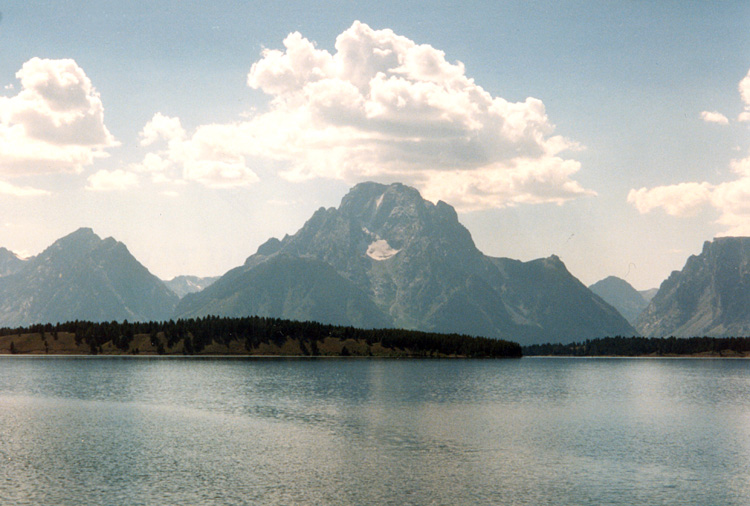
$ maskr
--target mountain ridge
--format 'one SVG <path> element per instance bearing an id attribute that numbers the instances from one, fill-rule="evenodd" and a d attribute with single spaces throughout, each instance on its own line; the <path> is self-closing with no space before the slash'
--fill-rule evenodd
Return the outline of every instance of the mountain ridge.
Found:
<path id="1" fill-rule="evenodd" d="M 688 258 L 682 270 L 673 272 L 661 285 L 657 293 L 638 319 L 637 327 L 644 336 L 664 336 L 673 335 L 679 337 L 702 336 L 720 337 L 750 335 L 750 317 L 748 310 L 750 306 L 750 237 L 721 237 L 704 243 L 701 253 Z"/>
<path id="2" fill-rule="evenodd" d="M 572 276 L 558 257 L 531 262 L 523 269 L 510 267 L 516 261 L 490 258 L 478 250 L 468 230 L 459 222 L 456 211 L 444 202 L 432 203 L 423 199 L 416 189 L 400 184 L 387 185 L 369 182 L 356 185 L 343 197 L 339 208 L 319 208 L 295 234 L 267 241 L 239 267 L 230 271 L 225 276 L 248 280 L 253 269 L 279 255 L 313 259 L 327 264 L 369 298 L 390 321 L 390 325 L 401 328 L 443 332 L 458 332 L 535 342 L 555 337 L 559 339 L 573 339 L 600 335 L 634 333 L 634 329 L 612 308 Z M 217 288 L 210 287 L 178 304 L 176 317 L 204 315 L 216 302 L 211 298 L 223 298 L 229 304 L 229 294 L 220 295 Z M 559 288 L 535 295 L 525 293 L 524 282 L 504 273 L 503 269 L 546 280 Z M 565 305 L 565 301 L 572 298 L 583 305 L 575 309 Z M 561 303 L 567 310 L 556 313 L 548 308 Z M 522 305 L 533 301 L 533 311 Z"/>
<path id="3" fill-rule="evenodd" d="M 132 256 L 125 245 L 111 238 L 102 239 L 89 228 L 83 227 L 59 239 L 38 255 L 26 261 L 21 269 L 14 273 L 0 278 L 0 324 L 7 326 L 19 326 L 37 323 L 58 322 L 80 319 L 95 321 L 118 320 L 154 320 L 168 318 L 176 305 L 177 297 Z"/>
<path id="4" fill-rule="evenodd" d="M 202 290 L 220 278 L 220 276 L 204 277 L 189 275 L 180 275 L 168 280 L 161 280 L 164 284 L 180 298 L 181 298 L 190 293 L 194 293 Z"/>
<path id="5" fill-rule="evenodd" d="M 626 281 L 615 276 L 609 276 L 589 286 L 592 291 L 618 310 L 628 321 L 631 325 L 635 325 L 638 318 L 641 313 L 647 306 L 648 302 L 641 293 L 636 290 Z"/>
<path id="6" fill-rule="evenodd" d="M 0 247 L 0 277 L 9 275 L 15 273 L 23 267 L 25 260 L 21 259 L 17 254 L 3 247 Z"/>

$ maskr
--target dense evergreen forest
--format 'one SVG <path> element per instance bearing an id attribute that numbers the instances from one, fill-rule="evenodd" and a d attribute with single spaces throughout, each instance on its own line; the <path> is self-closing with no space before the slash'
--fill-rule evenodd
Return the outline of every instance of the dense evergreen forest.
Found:
<path id="1" fill-rule="evenodd" d="M 329 355 L 439 356 L 456 357 L 521 358 L 521 347 L 516 342 L 454 334 L 443 334 L 393 329 L 364 329 L 262 317 L 230 318 L 210 316 L 202 318 L 173 320 L 161 322 L 110 322 L 98 323 L 86 321 L 33 325 L 27 328 L 0 328 L 0 353 L 71 353 L 82 350 L 91 354 L 137 354 L 144 353 L 189 355 L 200 354 L 269 354 L 276 350 L 283 354 L 308 356 Z M 61 336 L 72 340 L 69 346 L 60 345 Z"/>
<path id="2" fill-rule="evenodd" d="M 657 356 L 702 355 L 741 355 L 750 354 L 750 338 L 744 337 L 715 338 L 711 337 L 678 338 L 674 337 L 663 338 L 625 337 L 618 336 L 595 339 L 567 344 L 546 344 L 523 347 L 523 355 L 530 356 L 637 356 L 653 355 Z"/>

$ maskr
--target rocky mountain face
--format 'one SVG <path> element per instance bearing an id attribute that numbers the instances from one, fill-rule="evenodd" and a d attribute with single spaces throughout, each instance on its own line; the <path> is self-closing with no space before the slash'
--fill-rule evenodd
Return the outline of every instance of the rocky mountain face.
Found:
<path id="1" fill-rule="evenodd" d="M 0 326 L 23 326 L 38 323 L 54 323 L 79 319 L 92 321 L 127 320 L 162 320 L 170 317 L 179 298 L 130 254 L 125 245 L 110 238 L 102 240 L 90 229 L 82 228 L 54 243 L 39 255 L 26 261 L 19 271 L 0 278 Z"/>
<path id="2" fill-rule="evenodd" d="M 521 318 L 525 325 L 534 330 L 528 331 L 522 343 L 535 344 L 546 342 L 568 342 L 605 336 L 631 336 L 635 334 L 635 330 L 616 309 L 592 292 L 568 271 L 564 264 L 555 254 L 550 257 L 525 262 L 504 258 L 492 258 L 493 263 L 499 268 L 504 277 L 502 285 L 497 289 L 516 318 Z"/>
<path id="3" fill-rule="evenodd" d="M 163 281 L 165 285 L 179 297 L 181 298 L 190 293 L 194 293 L 202 290 L 209 286 L 219 278 L 219 276 L 211 277 L 202 277 L 185 275 L 181 275 L 169 280 Z"/>
<path id="4" fill-rule="evenodd" d="M 691 256 L 681 271 L 675 271 L 662 284 L 658 292 L 638 319 L 637 328 L 643 336 L 674 336 L 678 337 L 711 336 L 717 337 L 750 335 L 750 237 L 723 237 L 705 243 L 701 254 Z"/>
<path id="5" fill-rule="evenodd" d="M 345 196 L 338 208 L 319 209 L 295 235 L 268 241 L 240 267 L 233 270 L 202 292 L 185 296 L 177 308 L 176 316 L 200 316 L 221 310 L 221 314 L 237 315 L 254 307 L 260 294 L 266 294 L 265 307 L 284 311 L 269 316 L 314 319 L 302 311 L 291 315 L 292 306 L 280 304 L 289 298 L 305 300 L 298 292 L 316 286 L 317 293 L 310 292 L 311 302 L 317 297 L 331 297 L 326 291 L 342 291 L 347 294 L 346 318 L 335 323 L 354 324 L 355 314 L 359 325 L 370 327 L 384 326 L 500 337 L 524 343 L 573 340 L 619 334 L 632 335 L 635 331 L 616 311 L 572 276 L 557 257 L 528 262 L 486 257 L 477 249 L 468 231 L 459 223 L 454 208 L 442 202 L 433 204 L 423 199 L 415 189 L 399 184 L 387 185 L 364 183 L 356 186 Z M 273 277 L 263 278 L 257 269 L 272 269 L 268 262 L 291 262 L 291 259 L 313 261 L 317 269 L 299 269 L 293 278 L 280 283 Z M 325 284 L 307 280 L 309 270 L 315 279 L 325 279 Z M 321 278 L 322 264 L 331 269 Z"/>
<path id="6" fill-rule="evenodd" d="M 16 254 L 6 248 L 0 247 L 0 276 L 4 276 L 15 273 L 22 268 L 24 264 L 24 260 L 20 259 Z"/>
<path id="7" fill-rule="evenodd" d="M 647 306 L 648 302 L 640 292 L 636 290 L 626 281 L 612 275 L 589 286 L 589 289 L 615 308 L 626 318 L 631 325 L 635 325 L 638 317 Z"/>

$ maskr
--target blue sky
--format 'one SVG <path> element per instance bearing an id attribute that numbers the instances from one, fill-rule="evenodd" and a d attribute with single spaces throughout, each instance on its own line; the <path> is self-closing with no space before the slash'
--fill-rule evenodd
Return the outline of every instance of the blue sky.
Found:
<path id="1" fill-rule="evenodd" d="M 417 186 L 426 197 L 451 203 L 483 252 L 526 260 L 556 253 L 586 285 L 613 273 L 641 289 L 655 287 L 714 235 L 750 235 L 750 78 L 750 5 L 746 2 L 379 2 L 255 2 L 25 1 L 0 4 L 0 245 L 31 255 L 82 225 L 125 242 L 137 258 L 162 279 L 179 274 L 216 275 L 241 263 L 268 237 L 294 233 L 319 206 L 335 207 L 351 185 L 363 180 L 402 181 Z M 387 46 L 398 67 L 370 58 Z M 53 77 L 66 85 L 57 90 L 40 85 Z"/>

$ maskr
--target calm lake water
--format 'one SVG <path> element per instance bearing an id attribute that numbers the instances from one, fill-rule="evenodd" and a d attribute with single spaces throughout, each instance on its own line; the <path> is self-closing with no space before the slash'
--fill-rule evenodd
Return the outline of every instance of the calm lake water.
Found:
<path id="1" fill-rule="evenodd" d="M 63 358 L 0 357 L 0 505 L 230 505 L 261 504 L 350 505 L 616 505 L 750 505 L 750 360 L 573 359 L 467 360 Z"/>

